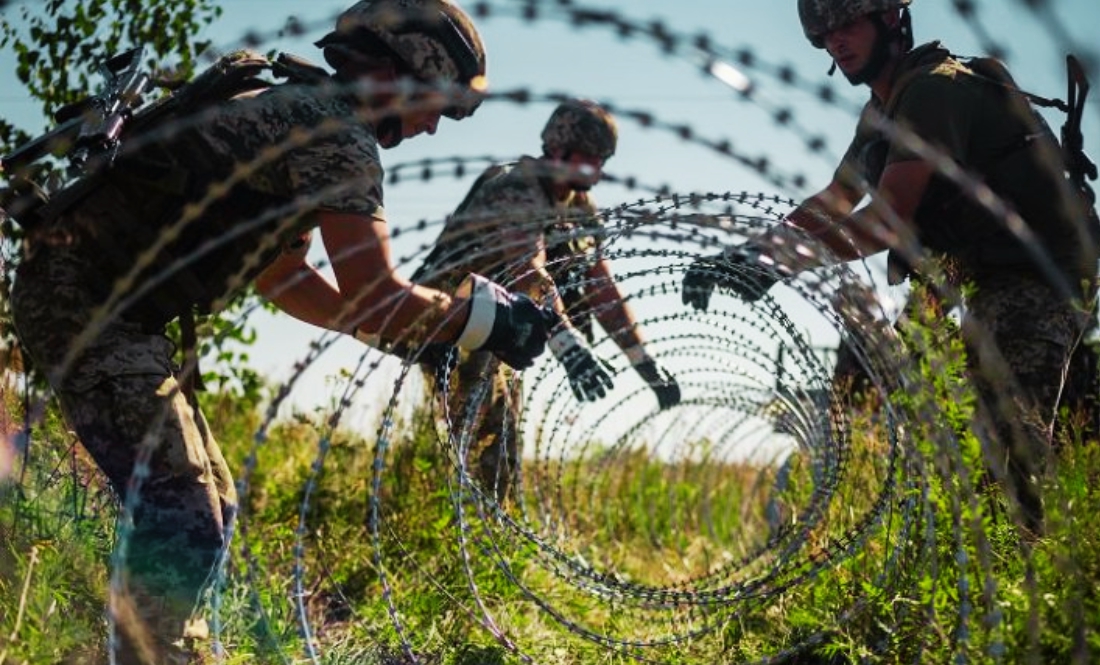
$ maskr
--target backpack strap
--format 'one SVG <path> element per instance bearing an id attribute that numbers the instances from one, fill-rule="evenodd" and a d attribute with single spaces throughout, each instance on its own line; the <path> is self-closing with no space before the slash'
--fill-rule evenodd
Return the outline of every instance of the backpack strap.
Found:
<path id="1" fill-rule="evenodd" d="M 304 58 L 288 53 L 279 53 L 272 64 L 272 72 L 275 77 L 287 79 L 289 83 L 312 84 L 319 84 L 331 80 L 331 75 L 323 68 L 313 64 Z"/>
<path id="2" fill-rule="evenodd" d="M 242 49 L 225 55 L 178 90 L 174 95 L 177 99 L 178 109 L 187 112 L 210 103 L 225 100 L 247 91 L 270 87 L 272 83 L 260 78 L 263 73 L 272 69 L 273 65 L 267 57 L 250 50 Z"/>
<path id="3" fill-rule="evenodd" d="M 1042 97 L 1019 88 L 1002 62 L 994 57 L 966 57 L 952 56 L 963 65 L 970 76 L 1024 97 L 1034 105 L 1045 108 L 1053 108 L 1069 114 L 1070 106 L 1062 100 Z"/>
<path id="4" fill-rule="evenodd" d="M 196 392 L 205 391 L 200 364 L 199 346 L 193 309 L 187 308 L 179 314 L 179 320 L 181 339 L 181 350 L 182 361 L 179 373 L 182 391 L 190 403 L 194 403 Z"/>

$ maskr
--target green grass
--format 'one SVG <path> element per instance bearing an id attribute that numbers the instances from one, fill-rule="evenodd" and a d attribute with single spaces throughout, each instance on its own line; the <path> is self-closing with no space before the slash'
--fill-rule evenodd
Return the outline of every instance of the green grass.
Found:
<path id="1" fill-rule="evenodd" d="M 849 457 L 832 499 L 819 516 L 801 513 L 816 490 L 807 458 L 793 458 L 789 487 L 776 497 L 785 531 L 770 532 L 763 508 L 774 470 L 728 463 L 664 462 L 637 452 L 617 455 L 609 468 L 598 450 L 579 462 L 529 462 L 524 525 L 566 557 L 559 561 L 465 503 L 461 532 L 453 498 L 454 478 L 429 418 L 420 413 L 393 428 L 380 489 L 381 529 L 373 535 L 368 521 L 376 437 L 325 431 L 321 417 L 278 424 L 259 448 L 219 608 L 228 663 L 308 663 L 299 612 L 304 612 L 322 663 L 399 663 L 404 644 L 425 662 L 467 665 L 522 662 L 485 627 L 488 623 L 534 663 L 631 663 L 627 649 L 613 650 L 578 635 L 575 628 L 640 642 L 708 627 L 697 639 L 646 649 L 640 653 L 666 663 L 752 662 L 802 645 L 794 663 L 1029 662 L 1089 663 L 1100 655 L 1100 527 L 1100 446 L 1091 441 L 1064 446 L 1045 490 L 1049 533 L 1029 550 L 1022 545 L 996 491 L 965 495 L 954 473 L 930 471 L 941 451 L 918 440 L 913 459 L 926 461 L 928 500 L 905 485 L 917 467 L 890 470 L 884 434 L 871 419 L 854 417 Z M 106 564 L 113 547 L 114 502 L 94 469 L 53 412 L 32 438 L 30 462 L 18 483 L 8 482 L 0 492 L 0 663 L 92 663 L 104 660 Z M 630 598 L 604 598 L 560 577 L 566 570 L 598 571 L 582 583 L 612 589 L 625 581 L 664 591 L 745 583 L 768 594 L 722 605 L 649 611 Z M 206 395 L 205 410 L 234 470 L 244 469 L 260 419 L 254 407 L 225 396 Z M 864 529 L 861 521 L 890 475 L 903 489 L 874 525 Z M 323 439 L 330 443 L 309 503 L 306 529 L 298 530 L 303 491 Z M 572 631 L 523 593 L 523 587 L 568 618 Z M 907 526 L 901 505 L 912 498 L 922 519 Z M 963 449 L 955 464 L 975 466 L 974 450 Z M 744 559 L 771 536 L 776 538 L 760 557 Z M 857 530 L 863 537 L 847 551 L 843 540 Z M 305 593 L 301 609 L 294 601 L 297 583 Z M 19 413 L 9 394 L 6 413 Z"/>

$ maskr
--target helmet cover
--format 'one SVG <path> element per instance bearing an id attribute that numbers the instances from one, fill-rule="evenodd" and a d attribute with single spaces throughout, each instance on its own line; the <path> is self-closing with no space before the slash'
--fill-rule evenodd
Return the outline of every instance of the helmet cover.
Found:
<path id="1" fill-rule="evenodd" d="M 450 0 L 360 0 L 339 15 L 334 30 L 315 44 L 319 47 L 339 46 L 369 52 L 380 42 L 408 68 L 412 76 L 422 81 L 434 83 L 455 83 L 467 86 L 474 92 L 480 92 L 485 87 L 486 54 L 483 42 L 470 16 Z M 465 95 L 443 113 L 451 117 L 463 117 L 473 112 L 481 100 L 479 95 Z"/>
<path id="2" fill-rule="evenodd" d="M 907 7 L 912 0 L 798 0 L 798 12 L 805 35 L 816 48 L 823 48 L 825 35 L 864 16 Z"/>
<path id="3" fill-rule="evenodd" d="M 580 152 L 606 160 L 614 154 L 617 142 L 617 125 L 612 115 L 604 108 L 590 100 L 575 99 L 560 103 L 547 122 L 541 134 L 544 152 L 549 153 L 561 153 Z"/>

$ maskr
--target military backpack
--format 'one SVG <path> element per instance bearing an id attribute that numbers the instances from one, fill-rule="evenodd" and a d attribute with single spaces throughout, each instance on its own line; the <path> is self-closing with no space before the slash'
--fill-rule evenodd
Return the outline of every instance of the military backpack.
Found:
<path id="1" fill-rule="evenodd" d="M 242 94 L 280 85 L 263 74 L 297 84 L 320 84 L 330 79 L 326 71 L 292 55 L 282 54 L 273 59 L 245 49 L 227 54 L 189 81 L 147 104 L 144 97 L 157 86 L 141 69 L 143 51 L 139 48 L 107 60 L 103 68 L 107 84 L 103 92 L 61 109 L 55 116 L 58 128 L 18 148 L 0 161 L 7 184 L 0 202 L 3 209 L 32 238 L 68 211 L 82 205 L 110 211 L 109 220 L 92 230 L 99 280 L 109 287 L 121 278 L 133 279 L 133 286 L 123 306 L 128 316 L 155 328 L 192 309 L 207 314 L 235 288 L 243 286 L 278 253 L 269 226 L 239 223 L 254 218 L 259 210 L 268 211 L 287 205 L 289 200 L 236 185 L 222 196 L 208 196 L 211 186 L 226 176 L 227 166 L 188 146 L 186 127 L 210 108 Z M 50 156 L 67 160 L 71 183 L 50 194 L 35 178 L 36 162 Z"/>

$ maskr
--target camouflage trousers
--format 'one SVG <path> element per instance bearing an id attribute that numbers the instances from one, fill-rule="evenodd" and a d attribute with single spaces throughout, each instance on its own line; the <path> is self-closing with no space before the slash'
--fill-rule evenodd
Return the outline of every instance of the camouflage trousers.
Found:
<path id="1" fill-rule="evenodd" d="M 436 367 L 426 364 L 421 367 L 427 377 L 437 377 L 433 382 L 438 406 L 447 410 L 454 442 L 469 442 L 465 455 L 467 462 L 476 459 L 476 466 L 469 471 L 486 493 L 492 492 L 498 501 L 502 502 L 508 497 L 519 469 L 519 425 L 522 412 L 522 385 L 512 370 L 503 364 L 492 353 L 459 351 L 458 362 L 449 373 L 446 385 L 441 384 Z"/>
<path id="2" fill-rule="evenodd" d="M 117 663 L 186 663 L 187 651 L 181 647 L 198 600 L 227 544 L 226 536 L 237 507 L 236 491 L 225 461 L 196 404 L 181 392 L 172 360 L 174 345 L 159 332 L 144 331 L 139 324 L 115 319 L 83 345 L 67 367 L 62 363 L 87 326 L 99 298 L 90 285 L 95 270 L 90 260 L 67 246 L 38 247 L 19 268 L 12 301 L 16 330 L 25 349 L 52 385 L 67 421 L 126 506 L 132 506 L 132 531 L 125 545 L 125 557 L 117 576 L 123 583 L 112 584 L 110 605 L 118 632 Z"/>
<path id="3" fill-rule="evenodd" d="M 994 475 L 1006 483 L 1018 506 L 1025 527 L 1038 534 L 1042 527 L 1042 509 L 1038 485 L 1046 468 L 1054 442 L 1054 429 L 1060 407 L 1066 403 L 1067 389 L 1078 370 L 1082 341 L 1091 316 L 1058 296 L 1055 291 L 1038 278 L 1018 275 L 1008 275 L 997 278 L 982 280 L 968 303 L 961 327 L 968 350 L 968 363 L 979 397 L 978 426 Z"/>

